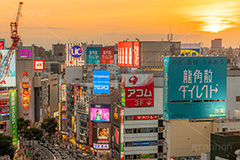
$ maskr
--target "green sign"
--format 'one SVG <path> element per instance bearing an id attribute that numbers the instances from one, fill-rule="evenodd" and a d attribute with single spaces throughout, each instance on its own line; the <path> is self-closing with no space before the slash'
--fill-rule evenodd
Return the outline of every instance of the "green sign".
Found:
<path id="1" fill-rule="evenodd" d="M 124 152 L 124 143 L 121 143 L 121 152 Z"/>
<path id="2" fill-rule="evenodd" d="M 16 98 L 16 90 L 10 90 L 10 129 L 11 133 L 10 131 L 12 138 L 13 136 L 13 144 L 16 145 L 17 145 L 17 110 L 16 106 L 17 108 L 16 103 L 17 103 Z"/>
<path id="3" fill-rule="evenodd" d="M 122 106 L 125 106 L 125 90 L 122 89 L 121 94 L 121 102 Z"/>
<path id="4" fill-rule="evenodd" d="M 148 154 L 141 154 L 141 159 L 149 159 L 150 157 L 150 155 Z"/>

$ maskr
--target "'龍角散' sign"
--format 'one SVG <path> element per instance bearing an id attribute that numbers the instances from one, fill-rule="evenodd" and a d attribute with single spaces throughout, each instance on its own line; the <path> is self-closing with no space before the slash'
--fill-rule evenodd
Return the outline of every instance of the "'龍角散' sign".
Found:
<path id="1" fill-rule="evenodd" d="M 163 114 L 164 118 L 169 119 L 183 119 L 206 118 L 211 118 L 226 117 L 226 99 L 227 61 L 227 57 L 164 57 L 164 91 Z"/>

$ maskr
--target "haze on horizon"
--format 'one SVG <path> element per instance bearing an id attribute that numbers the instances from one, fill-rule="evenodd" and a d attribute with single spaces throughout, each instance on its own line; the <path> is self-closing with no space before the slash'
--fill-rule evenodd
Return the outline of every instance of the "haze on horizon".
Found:
<path id="1" fill-rule="evenodd" d="M 133 0 L 129 1 L 125 0 L 93 0 L 89 1 L 83 0 L 45 0 L 39 1 L 27 0 L 23 0 L 23 14 L 20 21 L 19 33 L 23 39 L 24 45 L 28 45 L 35 44 L 50 49 L 52 43 L 82 42 L 95 43 L 101 43 L 109 45 L 125 39 L 135 40 L 135 37 L 144 40 L 167 40 L 167 35 L 170 31 L 170 25 L 175 40 L 184 43 L 202 43 L 203 46 L 209 47 L 212 39 L 219 38 L 223 38 L 223 46 L 228 47 L 239 47 L 240 39 L 235 35 L 240 35 L 240 1 L 231 0 L 227 1 L 223 0 L 184 0 L 180 1 L 176 0 L 170 0 L 166 1 L 160 0 Z M 10 29 L 9 24 L 15 17 L 17 11 L 19 0 L 0 0 L 1 5 L 0 24 L 0 38 L 5 38 L 8 46 L 10 45 Z"/>

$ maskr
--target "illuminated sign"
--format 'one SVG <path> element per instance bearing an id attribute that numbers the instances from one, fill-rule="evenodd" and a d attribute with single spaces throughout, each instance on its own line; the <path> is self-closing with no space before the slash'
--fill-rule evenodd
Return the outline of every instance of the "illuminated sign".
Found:
<path id="1" fill-rule="evenodd" d="M 66 100 L 66 84 L 62 84 L 61 88 L 62 98 L 62 102 L 65 102 Z"/>
<path id="2" fill-rule="evenodd" d="M 98 127 L 97 132 L 98 143 L 108 143 L 109 141 L 109 128 L 99 128 Z"/>
<path id="3" fill-rule="evenodd" d="M 99 144 L 93 143 L 93 148 L 96 149 L 104 149 L 102 150 L 106 149 L 109 149 L 109 144 Z"/>
<path id="4" fill-rule="evenodd" d="M 154 106 L 154 75 L 152 74 L 125 74 L 125 106 L 128 107 L 141 107 Z"/>
<path id="5" fill-rule="evenodd" d="M 21 56 L 19 57 L 24 58 L 29 58 L 31 55 L 31 50 L 27 49 L 20 49 L 20 54 Z"/>
<path id="6" fill-rule="evenodd" d="M 138 42 L 134 42 L 134 67 L 139 67 L 140 52 L 139 49 L 140 49 L 139 46 L 140 48 L 140 43 Z"/>
<path id="7" fill-rule="evenodd" d="M 10 121 L 10 129 L 11 133 L 10 131 L 12 138 L 13 136 L 13 144 L 16 145 L 17 145 L 17 104 L 16 106 L 17 102 L 16 98 L 17 94 L 16 96 L 16 90 L 10 90 L 10 114 L 11 112 Z"/>
<path id="8" fill-rule="evenodd" d="M 93 93 L 101 93 L 110 94 L 110 71 L 108 70 L 94 70 L 93 73 Z"/>
<path id="9" fill-rule="evenodd" d="M 41 59 L 35 59 L 34 62 L 34 71 L 44 71 L 45 69 L 45 60 Z"/>
<path id="10" fill-rule="evenodd" d="M 83 48 L 79 45 L 75 45 L 73 46 L 72 46 L 70 50 L 70 54 L 72 57 L 77 59 L 78 58 L 82 57 L 82 56 L 84 52 L 83 53 Z"/>
<path id="11" fill-rule="evenodd" d="M 65 111 L 66 110 L 66 106 L 62 106 L 62 111 Z"/>
<path id="12" fill-rule="evenodd" d="M 164 107 L 163 113 L 164 118 L 169 119 L 178 119 L 201 118 L 211 118 L 226 117 L 226 89 L 227 57 L 164 57 L 164 103 L 163 101 Z"/>
<path id="13" fill-rule="evenodd" d="M 199 56 L 200 54 L 200 49 L 185 48 L 184 48 L 182 49 L 181 50 L 181 55 L 188 56 Z"/>
<path id="14" fill-rule="evenodd" d="M 31 89 L 31 78 L 29 78 L 29 72 L 25 71 L 22 71 L 22 93 L 19 94 L 22 96 L 22 100 L 23 102 L 22 106 L 26 111 L 29 107 L 29 100 L 31 97 L 31 95 L 29 93 Z"/>
<path id="15" fill-rule="evenodd" d="M 62 119 L 66 119 L 66 114 L 62 114 Z"/>
<path id="16" fill-rule="evenodd" d="M 103 64 L 114 64 L 114 47 L 101 47 L 100 52 L 100 63 Z"/>
<path id="17" fill-rule="evenodd" d="M 91 121 L 100 122 L 110 122 L 110 105 L 103 105 L 91 104 L 90 115 L 91 113 L 90 118 L 91 116 Z"/>

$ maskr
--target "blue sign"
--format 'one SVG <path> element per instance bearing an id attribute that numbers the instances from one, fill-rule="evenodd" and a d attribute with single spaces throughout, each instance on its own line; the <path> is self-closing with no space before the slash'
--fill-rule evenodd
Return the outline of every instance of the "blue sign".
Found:
<path id="1" fill-rule="evenodd" d="M 2 113 L 4 114 L 0 114 L 0 118 L 2 116 L 9 116 L 11 114 L 9 113 Z"/>
<path id="2" fill-rule="evenodd" d="M 190 48 L 182 48 L 181 51 L 181 55 L 190 56 L 199 56 L 200 54 L 200 48 L 194 48 L 196 49 Z"/>
<path id="3" fill-rule="evenodd" d="M 110 94 L 110 71 L 108 70 L 94 70 L 93 73 L 93 93 L 101 93 Z"/>
<path id="4" fill-rule="evenodd" d="M 100 47 L 87 47 L 87 64 L 100 64 Z"/>
<path id="5" fill-rule="evenodd" d="M 71 47 L 70 51 L 70 55 L 74 58 L 78 58 L 82 57 L 82 56 L 84 52 L 83 53 L 83 48 L 82 47 L 78 45 L 75 45 Z"/>
<path id="6" fill-rule="evenodd" d="M 157 146 L 158 145 L 158 141 L 156 140 L 154 141 L 145 141 L 133 142 L 133 146 L 135 147 L 136 146 Z"/>
<path id="7" fill-rule="evenodd" d="M 176 119 L 209 118 L 226 117 L 226 100 L 227 58 L 225 57 L 164 57 L 164 101 L 163 99 L 164 108 L 163 112 L 166 119 Z"/>

